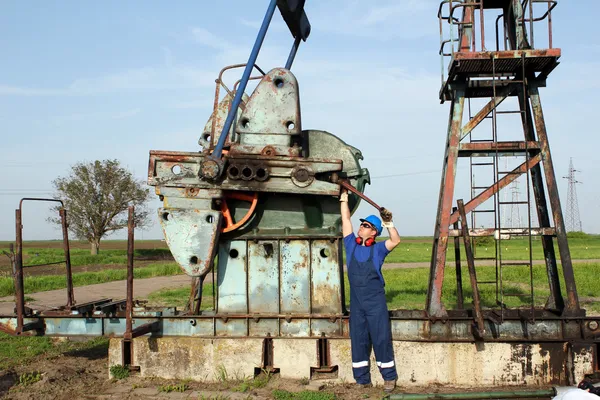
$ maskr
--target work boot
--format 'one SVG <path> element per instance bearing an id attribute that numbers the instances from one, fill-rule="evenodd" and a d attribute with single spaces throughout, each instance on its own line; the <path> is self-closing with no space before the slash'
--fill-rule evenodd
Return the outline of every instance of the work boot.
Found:
<path id="1" fill-rule="evenodd" d="M 357 383 L 357 386 L 362 389 L 369 388 L 371 388 L 373 386 L 372 383 L 364 383 L 366 384 Z"/>
<path id="2" fill-rule="evenodd" d="M 384 381 L 384 392 L 389 393 L 390 393 L 395 389 L 396 385 L 396 380 L 389 380 Z"/>

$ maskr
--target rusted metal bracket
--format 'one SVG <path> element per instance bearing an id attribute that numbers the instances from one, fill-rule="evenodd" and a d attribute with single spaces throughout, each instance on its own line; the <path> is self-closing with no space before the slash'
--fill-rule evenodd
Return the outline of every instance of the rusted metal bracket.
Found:
<path id="1" fill-rule="evenodd" d="M 262 352 L 262 359 L 261 368 L 254 368 L 254 375 L 255 377 L 259 375 L 264 372 L 271 374 L 275 374 L 279 373 L 280 369 L 274 367 L 274 352 L 273 339 L 268 334 L 267 338 L 263 339 Z"/>
<path id="2" fill-rule="evenodd" d="M 466 257 L 473 294 L 473 303 L 476 325 L 477 329 L 473 331 L 474 335 L 479 339 L 482 339 L 485 334 L 485 328 L 481 306 L 480 295 L 478 287 L 474 262 L 474 258 L 467 226 L 465 208 L 463 200 L 457 199 L 459 215 L 460 213 L 462 231 Z"/>
<path id="3" fill-rule="evenodd" d="M 327 338 L 323 337 L 317 340 L 317 355 L 318 367 L 310 367 L 310 379 L 330 379 L 338 377 L 338 365 L 331 365 L 330 351 L 329 342 Z"/>

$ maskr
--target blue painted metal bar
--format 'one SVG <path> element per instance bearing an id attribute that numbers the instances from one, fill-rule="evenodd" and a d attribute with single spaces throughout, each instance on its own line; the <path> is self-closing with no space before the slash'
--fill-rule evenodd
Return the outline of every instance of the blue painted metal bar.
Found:
<path id="1" fill-rule="evenodd" d="M 286 69 L 290 70 L 294 60 L 301 41 L 301 38 L 299 34 L 295 39 L 291 50 L 285 65 L 285 69 Z"/>
<path id="2" fill-rule="evenodd" d="M 277 0 L 271 0 L 269 7 L 266 13 L 253 48 L 248 61 L 245 67 L 239 87 L 236 93 L 230 109 L 218 142 L 211 156 L 212 159 L 220 159 L 222 154 L 223 147 L 231 127 L 247 85 L 250 75 L 258 56 L 261 47 L 265 37 L 273 15 L 277 5 Z"/>

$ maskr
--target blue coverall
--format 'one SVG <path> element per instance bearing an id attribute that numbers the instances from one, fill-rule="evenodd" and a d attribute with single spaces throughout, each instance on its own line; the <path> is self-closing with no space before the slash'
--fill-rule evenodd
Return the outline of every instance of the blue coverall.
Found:
<path id="1" fill-rule="evenodd" d="M 394 360 L 389 314 L 386 302 L 383 278 L 380 271 L 384 258 L 389 252 L 385 247 L 385 242 L 380 242 L 373 246 L 365 247 L 353 243 L 356 235 L 352 234 L 344 238 L 347 256 L 348 274 L 350 285 L 350 331 L 353 373 L 355 379 L 358 384 L 371 384 L 369 360 L 372 346 L 374 351 L 377 364 L 384 380 L 397 380 L 397 373 Z M 364 261 L 358 261 L 362 257 L 357 257 L 357 250 L 362 253 L 364 259 L 364 253 L 368 251 L 368 258 Z"/>

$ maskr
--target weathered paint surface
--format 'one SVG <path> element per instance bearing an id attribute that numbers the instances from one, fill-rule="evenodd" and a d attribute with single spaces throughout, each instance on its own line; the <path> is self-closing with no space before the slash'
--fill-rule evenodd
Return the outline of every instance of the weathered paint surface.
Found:
<path id="1" fill-rule="evenodd" d="M 300 100 L 297 80 L 291 72 L 282 68 L 275 68 L 267 73 L 258 85 L 248 101 L 237 126 L 237 133 L 241 135 L 240 144 L 245 145 L 286 145 L 291 146 L 291 136 L 301 134 Z"/>
<path id="2" fill-rule="evenodd" d="M 278 313 L 279 309 L 279 250 L 278 241 L 268 241 L 248 242 L 248 290 L 250 294 L 248 298 L 248 309 L 250 313 Z"/>
<path id="3" fill-rule="evenodd" d="M 590 345 L 574 346 L 567 343 L 531 344 L 487 343 L 483 344 L 467 343 L 424 343 L 405 341 L 394 341 L 395 360 L 399 377 L 398 384 L 407 387 L 422 387 L 430 385 L 451 385 L 461 387 L 527 386 L 568 385 L 581 380 L 584 374 L 593 372 L 592 349 Z M 262 339 L 243 339 L 158 338 L 154 339 L 139 338 L 134 340 L 134 362 L 141 367 L 141 376 L 146 377 L 160 377 L 174 379 L 190 379 L 202 381 L 214 381 L 218 379 L 217 368 L 225 369 L 230 377 L 252 376 L 255 367 L 261 367 Z M 281 377 L 296 379 L 310 377 L 310 367 L 316 367 L 318 362 L 316 339 L 273 339 L 273 367 L 279 368 Z M 350 339 L 329 339 L 330 366 L 338 366 L 337 382 L 353 382 L 351 363 Z M 109 365 L 119 364 L 121 355 L 119 339 L 112 339 L 109 351 Z M 376 366 L 376 358 L 371 355 L 371 376 L 374 384 L 381 385 L 383 381 Z"/>
<path id="4" fill-rule="evenodd" d="M 310 266 L 308 262 L 309 258 L 309 240 L 294 240 L 287 243 L 285 241 L 281 242 L 280 260 L 281 276 L 281 290 L 280 305 L 282 313 L 310 313 Z"/>
<path id="5" fill-rule="evenodd" d="M 247 283 L 247 241 L 231 241 L 229 242 L 221 242 L 219 249 L 218 259 L 217 280 L 218 288 L 217 311 L 220 313 L 246 313 L 248 310 L 247 298 L 248 300 Z"/>
<path id="6" fill-rule="evenodd" d="M 160 208 L 158 214 L 165 238 L 173 256 L 185 273 L 191 276 L 198 276 L 207 274 L 212 267 L 213 257 L 216 247 L 222 214 L 218 211 L 193 209 L 172 209 Z"/>
<path id="7" fill-rule="evenodd" d="M 329 336 L 342 335 L 342 323 L 341 280 L 339 264 L 339 239 L 323 240 L 244 240 L 222 241 L 219 251 L 217 274 L 217 316 L 215 320 L 217 336 L 257 335 L 262 336 L 308 337 L 323 333 Z M 319 317 L 324 318 L 310 320 L 310 316 Z"/>
<path id="8" fill-rule="evenodd" d="M 340 275 L 339 258 L 339 248 L 340 244 L 339 240 L 334 241 L 324 240 L 313 240 L 311 248 L 312 288 L 311 292 L 312 304 L 312 312 L 318 314 L 341 313 L 341 289 L 340 287 L 342 279 Z"/>

